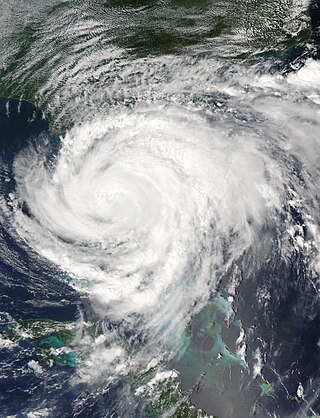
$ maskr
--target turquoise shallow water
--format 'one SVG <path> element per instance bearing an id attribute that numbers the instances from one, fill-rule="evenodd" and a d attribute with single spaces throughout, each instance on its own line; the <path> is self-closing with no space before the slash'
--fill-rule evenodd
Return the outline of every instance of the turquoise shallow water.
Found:
<path id="1" fill-rule="evenodd" d="M 78 1 L 13 1 L 0 3 L 0 143 L 1 147 L 0 214 L 1 333 L 0 338 L 1 387 L 4 416 L 99 417 L 194 417 L 217 416 L 221 418 L 307 417 L 319 415 L 319 210 L 319 65 L 317 58 L 316 31 L 312 32 L 309 3 L 305 1 L 180 1 Z"/>

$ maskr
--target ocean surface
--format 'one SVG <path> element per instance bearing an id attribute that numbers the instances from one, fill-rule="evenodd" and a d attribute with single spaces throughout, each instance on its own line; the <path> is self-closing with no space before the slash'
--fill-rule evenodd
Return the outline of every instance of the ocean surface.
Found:
<path id="1" fill-rule="evenodd" d="M 255 0 L 73 0 L 0 0 L 0 417 L 193 418 L 320 418 L 320 60 L 320 1 L 297 0 L 269 1 Z"/>

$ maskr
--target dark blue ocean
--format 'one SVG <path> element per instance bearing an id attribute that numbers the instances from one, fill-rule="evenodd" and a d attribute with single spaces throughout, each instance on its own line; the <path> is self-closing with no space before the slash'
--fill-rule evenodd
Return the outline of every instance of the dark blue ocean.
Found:
<path id="1" fill-rule="evenodd" d="M 320 416 L 319 386 L 320 342 L 320 194 L 320 65 L 319 61 L 320 1 L 252 1 L 181 0 L 149 1 L 123 0 L 62 2 L 58 0 L 0 2 L 0 287 L 0 417 L 123 417 L 315 418 Z"/>

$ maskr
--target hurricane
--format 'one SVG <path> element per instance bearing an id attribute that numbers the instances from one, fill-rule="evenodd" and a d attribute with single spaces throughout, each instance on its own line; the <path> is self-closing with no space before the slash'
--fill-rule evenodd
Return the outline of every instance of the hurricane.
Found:
<path id="1" fill-rule="evenodd" d="M 319 311 L 320 237 L 319 194 L 320 168 L 320 121 L 319 2 L 240 2 L 237 6 L 227 1 L 160 1 L 56 2 L 12 2 L 3 4 L 0 71 L 0 274 L 1 282 L 0 345 L 1 417 L 218 417 L 222 418 L 319 417 Z"/>

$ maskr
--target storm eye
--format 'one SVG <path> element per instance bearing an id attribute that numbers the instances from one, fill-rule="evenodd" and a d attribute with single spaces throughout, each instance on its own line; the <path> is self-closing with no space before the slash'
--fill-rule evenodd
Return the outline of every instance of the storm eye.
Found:
<path id="1" fill-rule="evenodd" d="M 183 418 L 320 417 L 319 386 L 320 188 L 320 67 L 319 58 L 320 0 L 268 1 L 161 0 L 29 1 L 1 1 L 0 26 L 0 93 L 9 97 L 0 97 L 0 335 L 1 417 L 179 417 Z"/>

